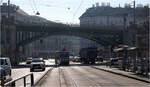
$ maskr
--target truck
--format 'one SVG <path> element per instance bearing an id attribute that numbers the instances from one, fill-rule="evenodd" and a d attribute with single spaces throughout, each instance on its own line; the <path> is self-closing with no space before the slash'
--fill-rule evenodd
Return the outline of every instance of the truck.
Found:
<path id="1" fill-rule="evenodd" d="M 81 48 L 79 52 L 79 56 L 80 56 L 81 63 L 88 64 L 95 64 L 95 61 L 97 57 L 98 52 L 97 47 L 89 47 L 85 48 Z"/>

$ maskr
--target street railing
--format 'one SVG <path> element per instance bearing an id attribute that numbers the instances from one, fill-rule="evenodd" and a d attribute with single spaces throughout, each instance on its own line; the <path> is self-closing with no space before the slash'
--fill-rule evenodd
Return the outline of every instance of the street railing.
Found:
<path id="1" fill-rule="evenodd" d="M 26 75 L 11 81 L 6 83 L 1 86 L 2 87 L 15 87 L 16 85 L 16 81 L 18 81 L 22 79 L 23 79 L 23 86 L 26 87 L 27 85 L 27 80 L 26 79 L 29 75 L 30 77 L 31 84 L 30 85 L 31 87 L 34 86 L 34 78 L 33 73 L 31 73 Z"/>

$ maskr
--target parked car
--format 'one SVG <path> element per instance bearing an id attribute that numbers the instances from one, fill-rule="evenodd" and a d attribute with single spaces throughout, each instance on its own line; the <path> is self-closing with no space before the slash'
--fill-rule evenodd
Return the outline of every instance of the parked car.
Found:
<path id="1" fill-rule="evenodd" d="M 36 69 L 42 69 L 42 71 L 45 71 L 45 61 L 41 58 L 33 58 L 30 66 L 30 70 L 31 72 L 35 70 Z"/>
<path id="2" fill-rule="evenodd" d="M 122 58 L 109 58 L 111 59 L 107 62 L 107 66 L 108 64 L 111 68 L 111 66 L 120 67 L 118 68 L 122 67 Z"/>
<path id="3" fill-rule="evenodd" d="M 118 60 L 120 59 L 116 58 L 111 58 L 110 61 L 111 65 L 118 65 Z"/>
<path id="4" fill-rule="evenodd" d="M 0 57 L 0 78 L 4 79 L 5 83 L 6 82 L 11 80 L 11 74 L 12 70 L 11 66 L 10 59 L 5 57 Z"/>
<path id="5" fill-rule="evenodd" d="M 79 56 L 75 56 L 73 59 L 73 62 L 80 62 L 80 57 Z"/>
<path id="6" fill-rule="evenodd" d="M 28 57 L 30 58 L 27 58 L 26 63 L 27 64 L 31 64 L 32 60 L 32 57 Z"/>
<path id="7" fill-rule="evenodd" d="M 103 62 L 103 58 L 100 56 L 96 56 L 98 57 L 94 60 L 96 61 Z"/>

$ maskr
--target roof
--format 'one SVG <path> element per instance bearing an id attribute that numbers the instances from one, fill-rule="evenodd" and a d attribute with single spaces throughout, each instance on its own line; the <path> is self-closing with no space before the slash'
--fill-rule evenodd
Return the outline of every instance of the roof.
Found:
<path id="1" fill-rule="evenodd" d="M 133 16 L 134 10 L 134 8 L 127 8 L 115 7 L 117 8 L 111 7 L 104 7 L 100 6 L 98 7 L 93 7 L 86 10 L 86 12 L 81 15 L 80 18 L 89 17 L 104 16 L 118 16 L 116 17 L 121 16 L 121 18 L 124 14 L 128 14 L 128 16 Z M 143 15 L 143 11 L 145 11 L 144 8 L 140 7 L 142 8 L 136 8 L 136 16 L 141 17 Z"/>

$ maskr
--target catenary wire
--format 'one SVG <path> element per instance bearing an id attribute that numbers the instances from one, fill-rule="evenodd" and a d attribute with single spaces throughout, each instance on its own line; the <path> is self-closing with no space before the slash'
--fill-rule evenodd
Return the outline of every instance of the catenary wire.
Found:
<path id="1" fill-rule="evenodd" d="M 74 19 L 77 13 L 81 7 L 84 2 L 84 0 L 81 0 L 81 1 L 78 7 L 73 15 L 73 22 L 74 24 Z"/>

